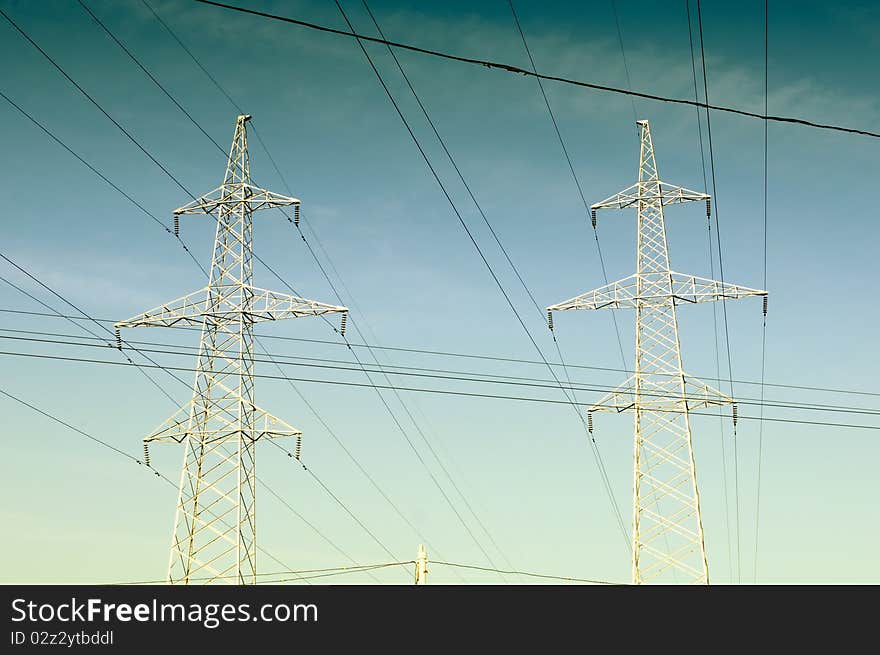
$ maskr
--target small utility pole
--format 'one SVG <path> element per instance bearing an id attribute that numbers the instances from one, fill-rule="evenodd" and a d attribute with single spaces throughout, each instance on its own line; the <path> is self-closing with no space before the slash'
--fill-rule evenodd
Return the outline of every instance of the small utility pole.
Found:
<path id="1" fill-rule="evenodd" d="M 423 585 L 427 584 L 427 576 L 428 572 L 427 567 L 427 555 L 424 545 L 420 544 L 419 546 L 417 559 L 415 565 L 415 585 Z"/>

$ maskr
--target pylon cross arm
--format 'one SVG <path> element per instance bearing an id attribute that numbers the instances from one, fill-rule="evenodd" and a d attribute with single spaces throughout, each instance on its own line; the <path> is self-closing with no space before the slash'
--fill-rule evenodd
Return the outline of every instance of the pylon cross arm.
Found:
<path id="1" fill-rule="evenodd" d="M 680 385 L 638 384 L 638 375 L 632 376 L 621 385 L 604 396 L 589 408 L 589 412 L 606 412 L 623 413 L 637 408 L 643 411 L 654 411 L 664 413 L 683 413 L 687 411 L 733 404 L 733 399 L 695 377 L 671 371 L 665 374 L 655 372 L 651 373 L 652 381 L 665 376 L 668 380 L 684 378 L 684 392 Z"/>
<path id="2" fill-rule="evenodd" d="M 690 303 L 709 302 L 724 299 L 736 299 L 753 296 L 768 296 L 768 291 L 755 289 L 735 284 L 689 275 L 674 272 L 670 272 L 671 282 L 671 294 L 677 304 L 684 302 Z"/>
<path id="3" fill-rule="evenodd" d="M 316 316 L 329 313 L 345 313 L 349 311 L 347 307 L 328 304 L 303 298 L 289 294 L 251 287 L 254 296 L 252 300 L 250 311 L 251 318 L 255 321 L 279 320 L 307 316 Z"/>
<path id="4" fill-rule="evenodd" d="M 752 296 L 767 296 L 766 291 L 671 271 L 661 271 L 638 274 L 627 277 L 557 304 L 548 307 L 547 311 L 615 309 L 624 309 L 668 304 L 670 297 L 675 304 L 709 302 L 724 299 L 735 299 Z"/>
<path id="5" fill-rule="evenodd" d="M 301 204 L 299 199 L 282 195 L 245 183 L 223 184 L 213 190 L 174 210 L 174 214 L 209 214 L 214 213 L 223 207 L 238 210 L 242 203 L 246 204 L 249 211 Z"/>
<path id="6" fill-rule="evenodd" d="M 348 311 L 346 307 L 327 304 L 287 294 L 246 285 L 223 288 L 218 292 L 215 288 L 213 296 L 209 294 L 210 287 L 203 288 L 115 324 L 115 328 L 154 327 L 171 327 L 177 325 L 196 325 L 204 323 L 218 324 L 238 320 L 245 315 L 251 323 L 334 313 L 344 313 Z"/>
<path id="7" fill-rule="evenodd" d="M 662 206 L 710 199 L 710 195 L 660 181 L 661 182 L 636 183 L 625 189 L 591 206 L 591 210 L 606 209 L 624 209 L 638 206 L 639 201 L 655 200 L 660 199 Z"/>
<path id="8" fill-rule="evenodd" d="M 217 425 L 205 425 L 199 420 L 200 409 L 193 411 L 198 399 L 198 396 L 179 409 L 144 438 L 144 442 L 183 442 L 186 438 L 191 437 L 202 443 L 212 443 L 222 441 L 235 441 L 241 436 L 251 441 L 266 439 L 301 436 L 302 432 L 256 405 L 248 402 L 247 411 L 253 415 L 253 419 L 244 430 L 230 415 L 227 421 L 220 420 Z"/>

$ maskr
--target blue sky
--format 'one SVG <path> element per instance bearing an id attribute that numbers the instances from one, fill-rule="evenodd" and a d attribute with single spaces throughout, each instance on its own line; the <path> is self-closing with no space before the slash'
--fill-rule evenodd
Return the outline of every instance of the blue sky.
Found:
<path id="1" fill-rule="evenodd" d="M 354 41 L 179 0 L 150 2 L 253 119 L 350 293 L 342 297 L 369 338 L 384 345 L 536 359 L 534 350 L 480 260 Z M 855 190 L 874 187 L 876 140 L 772 122 L 769 131 L 767 382 L 875 391 L 877 308 L 864 293 L 875 273 L 876 210 Z M 579 424 L 566 406 L 403 393 L 407 406 L 507 558 L 520 569 L 618 581 L 629 580 L 629 561 Z M 603 284 L 593 236 L 534 79 L 403 52 L 400 59 L 501 240 L 541 306 L 551 304 Z M 4 505 L 6 581 L 112 581 L 163 578 L 175 493 L 131 463 L 10 401 L 2 400 Z M 95 317 L 121 319 L 200 287 L 204 276 L 167 234 L 4 102 L 4 252 Z M 879 538 L 875 509 L 877 444 L 873 431 L 768 422 L 765 426 L 758 581 L 877 581 L 868 544 Z M 1 7 L 181 181 L 197 194 L 215 187 L 223 174 L 223 157 L 74 2 L 5 2 Z M 878 10 L 872 3 L 773 2 L 770 7 L 769 112 L 870 129 L 877 119 Z M 4 21 L 0 26 L 4 92 L 166 223 L 186 196 Z M 302 382 L 296 385 L 384 490 L 448 561 L 486 564 L 371 389 Z M 135 369 L 3 356 L 3 388 L 138 456 L 141 438 L 175 408 Z M 760 121 L 715 112 L 711 123 L 726 281 L 761 286 L 763 237 L 763 126 Z M 629 98 L 547 82 L 546 88 L 588 202 L 599 200 L 635 181 L 638 151 Z M 610 2 L 523 2 L 516 5 L 537 65 L 544 72 L 620 87 L 627 85 Z M 475 57 L 529 65 L 505 1 L 369 3 L 388 38 Z M 237 112 L 137 0 L 87 3 L 217 141 L 227 146 Z M 259 380 L 257 402 L 305 433 L 304 456 L 318 474 L 401 560 L 414 558 L 419 539 L 383 501 L 286 383 Z M 711 103 L 763 110 L 763 2 L 706 2 L 703 21 Z M 651 94 L 694 97 L 685 3 L 617 2 L 632 87 Z M 449 165 L 386 51 L 374 43 L 368 49 L 481 247 L 547 357 L 555 353 L 548 334 Z M 260 449 L 258 475 L 354 558 L 367 564 L 388 557 L 310 478 L 272 448 Z M 718 418 L 693 421 L 711 577 L 720 583 L 736 577 L 728 542 Z M 636 113 L 651 121 L 662 179 L 694 189 L 704 189 L 695 109 L 637 99 Z M 255 251 L 300 293 L 334 303 L 334 294 L 294 230 L 280 215 L 264 212 L 255 221 Z M 263 492 L 259 512 L 260 543 L 294 570 L 347 564 L 276 500 Z M 559 315 L 556 330 L 567 362 L 621 368 L 611 316 L 606 312 Z M 673 269 L 708 277 L 710 269 L 704 209 L 697 205 L 671 208 L 666 215 Z M 738 431 L 742 579 L 753 579 L 758 423 L 743 420 Z M 631 503 L 632 417 L 597 416 L 597 439 L 624 517 Z M 727 305 L 734 378 L 760 379 L 761 301 Z M 713 307 L 707 304 L 679 312 L 686 370 L 705 379 L 714 375 Z M 630 275 L 635 267 L 635 216 L 625 212 L 602 215 L 598 228 L 610 280 Z M 548 378 L 545 367 L 378 352 L 383 363 Z M 333 2 L 252 2 L 247 6 L 344 29 Z M 767 399 L 872 407 L 877 398 L 767 387 Z M 349 360 L 339 345 L 266 340 L 273 353 Z M 185 216 L 181 234 L 204 265 L 210 258 L 212 222 Z M 3 328 L 76 334 L 77 328 L 60 319 L 3 314 Z M 318 319 L 269 325 L 265 334 L 331 340 L 335 335 Z M 251 136 L 252 174 L 260 184 L 284 193 L 271 161 Z M 767 416 L 871 425 L 871 416 L 773 409 Z M 95 349 L 4 341 L 2 350 L 94 357 Z M 195 334 L 139 329 L 126 338 L 195 346 Z M 153 448 L 154 464 L 176 479 L 181 452 L 169 446 Z M 0 284 L 0 308 L 43 311 L 37 303 Z M 571 374 L 588 385 L 616 385 L 626 374 L 583 369 Z M 363 375 L 290 367 L 289 376 L 365 382 Z M 4 263 L 0 274 L 60 309 L 61 304 Z M 618 312 L 627 363 L 632 364 L 633 314 Z M 358 31 L 374 33 L 362 4 L 342 3 Z M 414 441 L 421 439 L 392 394 L 386 397 Z M 256 285 L 284 291 L 270 272 L 257 265 Z M 183 404 L 189 392 L 159 372 L 168 392 Z M 731 433 L 725 422 L 728 493 L 732 495 Z M 195 358 L 160 355 L 162 363 L 191 367 Z M 432 581 L 457 581 L 449 570 L 435 566 Z M 757 397 L 758 386 L 737 385 L 737 396 Z M 383 581 L 407 582 L 409 573 L 386 572 Z M 400 385 L 435 386 L 431 381 L 400 377 Z M 560 394 L 515 388 L 548 399 Z M 497 565 L 505 561 L 481 536 Z M 467 581 L 492 579 L 464 572 Z"/>

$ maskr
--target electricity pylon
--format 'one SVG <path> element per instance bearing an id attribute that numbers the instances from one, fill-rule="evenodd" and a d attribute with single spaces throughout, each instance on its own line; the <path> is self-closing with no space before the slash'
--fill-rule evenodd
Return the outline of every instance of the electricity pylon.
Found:
<path id="1" fill-rule="evenodd" d="M 257 440 L 296 436 L 298 458 L 301 432 L 254 404 L 253 325 L 258 322 L 342 312 L 345 318 L 347 308 L 253 287 L 252 211 L 294 205 L 298 217 L 299 201 L 251 185 L 246 128 L 250 115 L 237 116 L 234 136 L 222 185 L 174 211 L 176 229 L 180 214 L 216 214 L 217 226 L 208 286 L 114 325 L 117 329 L 125 327 L 201 325 L 201 338 L 192 399 L 144 439 L 145 455 L 150 441 L 184 443 L 184 456 L 167 577 L 168 583 L 219 582 L 250 584 L 256 583 L 255 447 Z"/>
<path id="2" fill-rule="evenodd" d="M 554 310 L 635 308 L 636 312 L 636 352 L 634 376 L 588 409 L 588 426 L 592 432 L 592 411 L 635 412 L 632 542 L 632 584 L 669 581 L 679 575 L 692 583 L 709 584 L 708 571 L 689 415 L 691 410 L 735 403 L 731 398 L 684 372 L 676 314 L 676 305 L 763 295 L 765 312 L 768 292 L 670 271 L 663 207 L 667 205 L 704 200 L 710 213 L 710 196 L 660 181 L 648 121 L 641 119 L 639 182 L 591 207 L 594 225 L 598 209 L 638 208 L 637 274 L 547 308 L 551 329 Z"/>

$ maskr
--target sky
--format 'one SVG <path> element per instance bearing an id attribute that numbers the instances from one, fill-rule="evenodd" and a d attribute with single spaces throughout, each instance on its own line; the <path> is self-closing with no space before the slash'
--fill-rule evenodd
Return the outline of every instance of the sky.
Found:
<path id="1" fill-rule="evenodd" d="M 258 476 L 334 545 L 335 549 L 272 494 L 260 491 L 258 521 L 262 572 L 388 562 L 389 556 L 363 525 L 400 561 L 411 560 L 425 540 L 430 560 L 620 582 L 630 580 L 629 554 L 578 419 L 566 405 L 402 391 L 384 395 L 404 434 L 371 387 L 259 378 L 256 402 L 304 432 L 303 459 L 362 525 L 278 449 L 258 449 Z M 530 360 L 539 358 L 353 39 L 180 0 L 148 0 L 253 122 L 302 208 L 305 234 L 370 344 Z M 766 382 L 807 388 L 764 387 L 767 400 L 878 409 L 877 395 L 831 394 L 814 386 L 876 393 L 876 329 L 880 316 L 867 282 L 876 275 L 876 205 L 854 191 L 876 185 L 876 139 L 771 122 L 768 131 Z M 880 538 L 875 503 L 880 446 L 873 430 L 765 421 L 761 443 L 761 492 L 757 496 L 759 421 L 742 420 L 734 442 L 728 418 L 700 416 L 692 424 L 711 581 L 781 583 L 879 582 L 872 544 Z M 484 212 L 541 308 L 604 284 L 592 230 L 535 79 L 404 51 L 397 56 Z M 3 554 L 2 582 L 113 582 L 164 578 L 176 491 L 133 462 L 5 397 L 0 397 Z M 204 275 L 168 233 L 3 100 L 3 253 L 94 318 L 123 319 L 205 285 Z M 539 71 L 620 88 L 638 91 L 679 98 L 695 97 L 685 2 L 618 1 L 619 39 L 612 2 L 519 1 L 515 6 Z M 201 194 L 220 184 L 225 158 L 75 2 L 1 0 L 0 7 L 189 190 Z M 137 457 L 144 437 L 191 394 L 162 371 L 149 371 L 175 405 L 135 368 L 23 357 L 19 353 L 125 361 L 109 349 L 18 340 L 25 330 L 89 337 L 68 320 L 2 311 L 2 389 Z M 770 2 L 768 68 L 768 113 L 867 129 L 876 125 L 880 11 L 873 2 Z M 696 109 L 548 82 L 544 86 L 588 204 L 633 184 L 639 165 L 634 116 L 650 120 L 662 180 L 705 191 L 700 136 L 708 168 L 707 125 Z M 187 195 L 5 21 L 0 21 L 3 92 L 166 225 Z M 711 121 L 717 212 L 725 280 L 756 288 L 764 284 L 764 124 L 759 120 L 713 111 Z M 389 40 L 529 67 L 507 2 L 374 2 L 368 3 Z M 238 112 L 139 0 L 83 0 L 214 139 L 228 148 Z M 710 103 L 759 112 L 764 107 L 764 3 L 705 1 L 701 7 Z M 549 333 L 455 173 L 384 45 L 368 44 L 367 49 L 461 215 L 545 357 L 559 359 Z M 625 356 L 622 363 L 610 312 L 557 314 L 555 330 L 565 362 L 573 379 L 591 387 L 621 384 L 634 358 L 634 314 L 616 312 Z M 255 216 L 255 252 L 303 297 L 336 304 L 335 293 L 295 229 L 276 211 Z M 685 370 L 703 379 L 729 377 L 722 308 L 708 303 L 678 311 Z M 711 257 L 704 208 L 694 203 L 665 212 L 673 270 L 718 278 L 717 247 Z M 602 414 L 595 417 L 597 443 L 624 518 L 631 514 L 632 417 Z M 726 305 L 733 379 L 761 380 L 762 303 L 749 299 Z M 293 357 L 354 361 L 324 321 L 303 319 L 259 326 L 262 335 L 334 342 L 260 340 L 272 353 Z M 382 364 L 551 380 L 545 365 L 374 350 Z M 600 213 L 598 232 L 609 281 L 634 273 L 636 224 L 633 212 Z M 395 385 L 560 400 L 559 390 L 392 375 Z M 346 24 L 331 1 L 246 2 L 240 5 L 340 29 Z M 766 407 L 766 417 L 878 426 L 874 415 Z M 183 216 L 180 234 L 205 267 L 211 258 L 212 220 Z M 439 565 L 429 565 L 431 582 L 524 582 L 528 579 Z M 268 155 L 251 132 L 251 170 L 257 184 L 288 194 Z M 367 384 L 363 372 L 285 365 L 289 377 Z M 4 261 L 0 275 L 64 314 L 72 310 Z M 195 332 L 137 329 L 124 338 L 196 348 Z M 0 281 L 0 310 L 46 312 L 39 303 Z M 175 445 L 157 444 L 151 451 L 154 466 L 176 481 L 182 453 Z M 376 34 L 363 3 L 341 2 L 358 32 Z M 410 583 L 410 566 L 377 571 L 382 583 Z M 285 291 L 285 285 L 258 262 L 255 285 Z M 416 529 L 409 527 L 344 452 L 337 438 Z M 195 356 L 153 355 L 163 364 L 192 368 Z M 753 400 L 762 392 L 757 384 L 734 383 L 734 395 Z M 475 544 L 431 478 L 436 478 L 481 545 Z M 326 579 L 338 583 L 371 581 L 357 574 Z M 740 413 L 753 417 L 759 409 L 743 403 Z M 257 373 L 278 375 L 267 363 Z"/>

